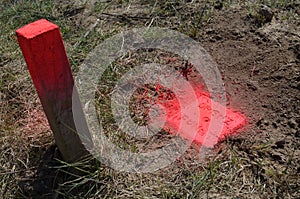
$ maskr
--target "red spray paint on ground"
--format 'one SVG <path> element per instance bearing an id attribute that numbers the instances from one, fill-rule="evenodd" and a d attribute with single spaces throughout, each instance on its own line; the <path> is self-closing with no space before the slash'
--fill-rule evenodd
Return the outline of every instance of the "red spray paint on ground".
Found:
<path id="1" fill-rule="evenodd" d="M 231 110 L 212 100 L 211 101 L 210 94 L 200 89 L 202 85 L 194 87 L 194 93 L 193 98 L 190 93 L 184 93 L 183 98 L 189 100 L 183 104 L 176 98 L 165 100 L 161 97 L 158 98 L 155 103 L 161 106 L 164 110 L 163 117 L 165 121 L 163 128 L 172 134 L 178 134 L 184 138 L 199 144 L 204 145 L 208 147 L 212 147 L 227 136 L 229 135 L 236 134 L 236 130 L 245 126 L 246 122 L 246 117 L 241 113 L 237 111 Z M 184 128 L 180 128 L 182 117 L 182 110 L 189 106 L 192 107 L 190 110 L 186 109 L 188 113 L 188 118 L 184 118 L 190 120 L 189 124 L 184 126 Z M 217 119 L 221 126 L 216 126 L 211 122 L 213 117 Z M 199 107 L 198 111 L 199 115 L 195 115 L 195 113 L 193 110 L 195 106 Z M 161 114 L 159 117 L 155 119 L 162 120 Z M 193 129 L 197 129 L 197 132 L 191 132 L 195 130 Z M 223 114 L 220 113 L 220 110 L 223 110 Z M 190 106 L 190 105 L 194 103 L 194 106 Z M 197 127 L 194 125 L 198 125 Z"/>

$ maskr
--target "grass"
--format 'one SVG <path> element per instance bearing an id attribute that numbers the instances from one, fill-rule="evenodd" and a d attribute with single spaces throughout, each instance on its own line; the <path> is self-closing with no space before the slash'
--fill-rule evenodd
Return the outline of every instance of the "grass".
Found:
<path id="1" fill-rule="evenodd" d="M 150 174 L 133 174 L 115 171 L 108 167 L 90 158 L 74 164 L 63 162 L 54 144 L 53 137 L 28 73 L 15 37 L 15 30 L 24 25 L 41 18 L 45 18 L 60 26 L 74 75 L 76 74 L 81 64 L 91 50 L 107 38 L 119 32 L 133 27 L 158 26 L 164 26 L 184 33 L 199 41 L 204 33 L 202 27 L 211 21 L 216 13 L 221 12 L 218 7 L 222 4 L 225 10 L 237 5 L 244 6 L 242 1 L 225 1 L 207 0 L 205 4 L 192 1 L 175 0 L 166 2 L 160 1 L 149 1 L 146 7 L 134 1 L 124 1 L 116 0 L 105 2 L 99 1 L 76 4 L 58 1 L 45 0 L 15 1 L 3 0 L 0 6 L 0 121 L 0 198 L 37 198 L 43 196 L 57 198 L 204 198 L 245 198 L 254 197 L 291 198 L 299 196 L 299 181 L 298 177 L 299 161 L 295 158 L 296 154 L 292 153 L 279 169 L 275 165 L 271 155 L 272 145 L 263 145 L 250 140 L 229 139 L 215 148 L 212 153 L 204 161 L 199 158 L 197 149 L 192 147 L 181 157 L 168 167 Z M 253 3 L 244 3 L 252 8 L 262 3 L 272 8 L 282 20 L 289 20 L 295 24 L 297 1 L 264 1 Z M 118 77 L 128 70 L 119 68 L 117 72 L 112 69 L 106 71 L 100 94 L 107 93 L 103 96 L 99 95 L 101 108 L 109 111 L 109 91 L 113 86 Z M 107 125 L 107 130 L 116 144 L 124 143 L 124 149 L 139 150 L 137 143 L 116 131 L 111 114 L 104 112 L 103 116 Z M 150 61 L 161 61 L 156 53 L 146 56 L 150 52 L 137 56 L 134 52 L 129 61 L 133 66 L 140 63 L 145 62 L 145 57 Z M 122 64 L 129 57 L 124 57 L 117 63 Z M 98 17 L 102 22 L 93 27 Z M 134 12 L 127 11 L 131 6 L 135 6 Z M 114 13 L 114 15 L 108 15 L 104 13 Z M 90 19 L 89 23 L 84 21 Z"/>

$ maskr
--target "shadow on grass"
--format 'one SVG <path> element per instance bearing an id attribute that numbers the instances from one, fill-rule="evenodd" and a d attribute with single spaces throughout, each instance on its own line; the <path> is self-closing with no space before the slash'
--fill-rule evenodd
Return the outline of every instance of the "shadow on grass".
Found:
<path id="1" fill-rule="evenodd" d="M 22 198 L 26 197 L 33 198 L 57 198 L 58 195 L 57 190 L 59 190 L 59 184 L 63 182 L 67 178 L 66 174 L 61 171 L 58 167 L 63 166 L 59 161 L 61 158 L 56 145 L 52 145 L 45 151 L 35 172 L 32 176 L 28 178 L 22 179 L 18 182 L 19 187 L 19 191 L 16 196 L 16 198 Z"/>
<path id="2" fill-rule="evenodd" d="M 83 160 L 77 163 L 70 164 L 63 162 L 60 154 L 56 145 L 49 146 L 40 159 L 37 168 L 31 176 L 31 177 L 22 179 L 18 182 L 19 190 L 15 198 L 50 198 L 54 199 L 63 198 L 85 198 L 97 195 L 107 194 L 108 188 L 111 181 L 110 177 L 101 172 L 99 163 L 95 162 L 91 157 L 87 157 Z M 32 165 L 37 161 L 32 158 Z M 30 156 L 34 158 L 34 155 Z"/>

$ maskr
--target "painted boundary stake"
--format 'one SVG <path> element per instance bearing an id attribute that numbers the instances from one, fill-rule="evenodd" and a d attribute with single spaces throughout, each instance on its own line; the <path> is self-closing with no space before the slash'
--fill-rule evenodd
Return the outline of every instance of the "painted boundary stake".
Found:
<path id="1" fill-rule="evenodd" d="M 18 41 L 37 92 L 42 104 L 59 149 L 64 159 L 68 162 L 73 162 L 78 160 L 88 154 L 81 141 L 75 127 L 72 110 L 72 96 L 74 81 L 67 55 L 65 50 L 60 31 L 58 26 L 44 19 L 42 19 L 29 24 L 21 28 L 16 31 Z M 86 124 L 85 120 L 83 115 L 83 124 Z"/>

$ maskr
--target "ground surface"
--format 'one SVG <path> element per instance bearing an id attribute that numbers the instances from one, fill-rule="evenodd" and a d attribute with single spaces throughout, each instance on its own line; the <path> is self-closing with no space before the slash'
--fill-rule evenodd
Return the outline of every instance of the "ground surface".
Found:
<path id="1" fill-rule="evenodd" d="M 233 1 L 105 1 L 79 1 L 68 3 L 64 1 L 13 1 L 3 0 L 0 6 L 0 40 L 1 44 L 0 57 L 0 190 L 1 198 L 222 198 L 300 198 L 300 192 L 300 91 L 300 56 L 299 1 L 249 1 L 245 2 Z M 40 18 L 46 18 L 60 26 L 74 74 L 88 53 L 105 39 L 121 31 L 136 27 L 154 26 L 165 27 L 179 31 L 200 42 L 217 63 L 225 82 L 227 97 L 227 106 L 240 111 L 248 117 L 248 124 L 239 135 L 230 137 L 217 145 L 204 162 L 198 158 L 196 147 L 189 149 L 185 155 L 168 167 L 151 174 L 131 174 L 117 172 L 98 163 L 84 162 L 72 165 L 62 162 L 28 73 L 14 35 L 15 29 Z M 262 9 L 261 3 L 269 7 Z M 137 63 L 127 59 L 127 63 Z"/>

